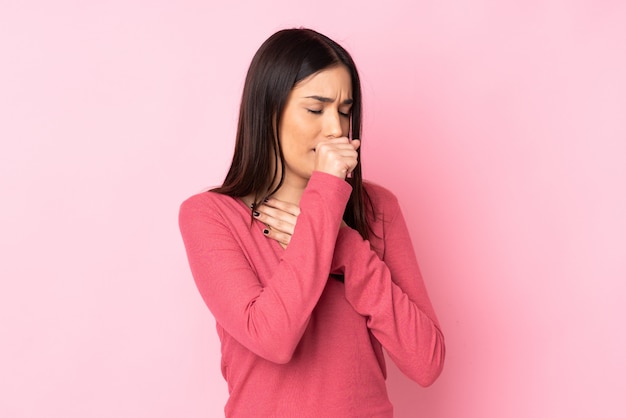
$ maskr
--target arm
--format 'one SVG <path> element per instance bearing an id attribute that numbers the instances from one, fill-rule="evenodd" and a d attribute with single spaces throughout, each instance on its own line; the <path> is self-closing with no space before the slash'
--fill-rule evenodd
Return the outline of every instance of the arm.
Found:
<path id="1" fill-rule="evenodd" d="M 312 311 L 326 284 L 342 214 L 351 190 L 350 186 L 342 179 L 323 173 L 314 173 L 305 190 L 300 203 L 301 212 L 289 245 L 265 285 L 261 283 L 254 268 L 248 261 L 231 225 L 219 213 L 205 196 L 199 195 L 184 202 L 180 208 L 179 223 L 192 273 L 200 293 L 219 324 L 240 343 L 258 355 L 274 362 L 285 363 L 289 361 L 307 325 Z M 240 234 L 252 234 L 257 232 L 254 225 L 251 231 L 246 224 Z"/>
<path id="2" fill-rule="evenodd" d="M 391 358 L 406 375 L 423 386 L 428 386 L 434 382 L 441 372 L 445 356 L 444 338 L 425 288 L 404 219 L 396 202 L 395 213 L 390 214 L 391 220 L 385 223 L 384 235 L 385 247 L 384 261 L 371 249 L 369 242 L 363 240 L 355 230 L 347 227 L 340 228 L 331 272 L 344 272 L 346 297 L 356 311 L 367 318 L 367 324 L 373 334 L 385 348 Z"/>

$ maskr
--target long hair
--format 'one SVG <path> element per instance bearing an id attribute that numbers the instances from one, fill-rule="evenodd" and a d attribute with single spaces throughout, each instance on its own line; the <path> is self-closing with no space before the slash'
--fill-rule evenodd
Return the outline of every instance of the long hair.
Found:
<path id="1" fill-rule="evenodd" d="M 315 73 L 337 65 L 345 66 L 351 76 L 353 101 L 351 112 L 350 134 L 352 138 L 361 139 L 362 119 L 362 106 L 360 80 L 354 61 L 346 50 L 328 37 L 310 29 L 279 30 L 265 41 L 252 59 L 246 78 L 242 96 L 234 154 L 230 168 L 222 185 L 212 191 L 234 197 L 254 196 L 254 205 L 257 205 L 280 188 L 284 179 L 285 166 L 278 129 L 289 94 L 297 83 Z M 358 231 L 364 239 L 368 239 L 371 228 L 367 214 L 374 215 L 372 203 L 363 186 L 359 151 L 359 162 L 348 180 L 353 189 L 343 217 L 346 224 Z"/>

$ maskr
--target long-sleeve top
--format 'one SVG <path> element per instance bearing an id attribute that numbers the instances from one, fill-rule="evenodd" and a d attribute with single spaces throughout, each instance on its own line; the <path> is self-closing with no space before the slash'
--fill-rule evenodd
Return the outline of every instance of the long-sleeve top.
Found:
<path id="1" fill-rule="evenodd" d="M 429 386 L 440 374 L 445 356 L 444 338 L 423 282 L 406 225 L 397 200 L 391 192 L 375 184 L 364 184 L 375 209 L 370 240 L 365 240 L 352 228 L 341 225 L 343 213 L 352 189 L 346 181 L 322 172 L 314 172 L 302 196 L 295 229 L 287 249 L 261 233 L 266 226 L 251 218 L 250 208 L 241 200 L 213 192 L 205 192 L 192 196 L 181 205 L 179 223 L 193 277 L 206 304 L 215 318 L 222 352 L 221 371 L 228 384 L 229 398 L 225 407 L 227 417 L 391 417 L 394 413 L 385 388 L 386 369 L 382 346 L 403 373 L 423 386 Z M 330 275 L 343 275 L 343 283 Z"/>

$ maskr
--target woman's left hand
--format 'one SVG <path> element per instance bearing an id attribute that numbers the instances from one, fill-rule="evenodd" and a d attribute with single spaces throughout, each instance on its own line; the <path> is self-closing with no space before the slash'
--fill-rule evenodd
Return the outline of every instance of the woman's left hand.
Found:
<path id="1" fill-rule="evenodd" d="M 284 247 L 288 245 L 295 229 L 297 219 L 300 213 L 300 209 L 298 205 L 288 202 L 279 200 L 275 198 L 269 198 L 256 208 L 254 214 L 255 218 L 266 225 L 264 233 L 267 237 L 276 240 Z"/>

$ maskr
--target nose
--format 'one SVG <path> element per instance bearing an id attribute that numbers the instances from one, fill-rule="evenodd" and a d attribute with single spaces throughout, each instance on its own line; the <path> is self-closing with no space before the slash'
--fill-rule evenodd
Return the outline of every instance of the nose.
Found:
<path id="1" fill-rule="evenodd" d="M 324 129 L 323 133 L 325 137 L 330 138 L 338 138 L 343 136 L 343 132 L 340 117 L 338 112 L 328 111 L 324 113 Z"/>

